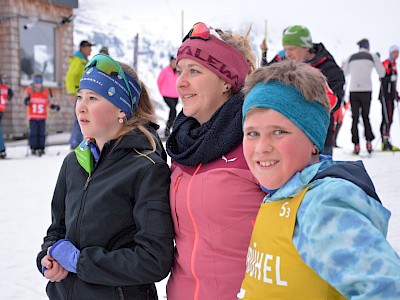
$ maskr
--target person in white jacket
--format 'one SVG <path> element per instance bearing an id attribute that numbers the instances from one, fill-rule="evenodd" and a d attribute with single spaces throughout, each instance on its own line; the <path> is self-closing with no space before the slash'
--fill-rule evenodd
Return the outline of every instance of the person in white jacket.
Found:
<path id="1" fill-rule="evenodd" d="M 385 71 L 378 55 L 374 53 L 370 53 L 370 47 L 368 39 L 362 39 L 357 44 L 359 47 L 359 52 L 352 54 L 344 64 L 343 69 L 345 75 L 350 75 L 351 77 L 349 89 L 350 95 L 350 101 L 353 121 L 351 130 L 352 138 L 352 142 L 354 145 L 354 154 L 359 154 L 360 150 L 360 145 L 358 129 L 358 122 L 361 111 L 362 120 L 363 120 L 366 143 L 366 148 L 369 153 L 373 151 L 371 141 L 375 138 L 370 124 L 369 115 L 371 101 L 372 89 L 371 73 L 374 67 L 380 78 L 384 77 Z"/>

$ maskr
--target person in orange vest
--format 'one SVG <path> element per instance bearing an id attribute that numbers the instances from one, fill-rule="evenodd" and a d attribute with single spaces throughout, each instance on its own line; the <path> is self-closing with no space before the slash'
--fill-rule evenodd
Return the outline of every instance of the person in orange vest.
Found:
<path id="1" fill-rule="evenodd" d="M 6 158 L 6 149 L 3 136 L 2 127 L 2 118 L 6 108 L 7 102 L 11 100 L 13 94 L 12 90 L 8 87 L 7 80 L 7 76 L 4 74 L 0 76 L 0 159 L 2 159 Z"/>
<path id="2" fill-rule="evenodd" d="M 43 78 L 42 74 L 35 74 L 33 77 L 33 84 L 26 89 L 26 96 L 24 102 L 27 107 L 27 117 L 29 121 L 29 126 L 30 130 L 29 135 L 29 143 L 32 155 L 38 155 L 39 157 L 45 153 L 45 137 L 46 127 L 47 111 L 49 107 L 52 109 L 59 111 L 60 108 L 59 105 L 51 104 L 50 103 L 49 99 L 51 95 L 49 89 L 43 87 Z"/>

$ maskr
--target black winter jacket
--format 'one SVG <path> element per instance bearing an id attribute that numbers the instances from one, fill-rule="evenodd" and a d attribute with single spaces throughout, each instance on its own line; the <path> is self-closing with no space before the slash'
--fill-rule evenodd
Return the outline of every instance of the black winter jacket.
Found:
<path id="1" fill-rule="evenodd" d="M 326 78 L 328 85 L 333 92 L 337 96 L 337 101 L 333 108 L 331 106 L 330 123 L 325 142 L 325 146 L 334 146 L 334 130 L 335 126 L 334 121 L 333 114 L 338 110 L 342 103 L 344 95 L 344 89 L 345 79 L 344 74 L 342 70 L 336 63 L 332 55 L 328 51 L 322 43 L 313 44 L 313 50 L 316 56 L 311 60 L 305 62 L 316 68 L 321 70 L 321 71 Z"/>
<path id="2" fill-rule="evenodd" d="M 77 273 L 70 273 L 65 279 L 58 283 L 49 282 L 46 290 L 50 299 L 102 300 L 121 299 L 158 299 L 154 283 L 166 277 L 169 273 L 173 257 L 173 228 L 169 203 L 170 170 L 166 162 L 166 156 L 160 142 L 157 152 L 144 156 L 139 154 L 151 150 L 150 143 L 140 131 L 136 130 L 121 139 L 119 143 L 115 140 L 105 144 L 98 162 L 90 179 L 87 173 L 78 163 L 74 151 L 64 158 L 52 200 L 52 221 L 37 259 L 37 266 L 41 272 L 40 261 L 46 253 L 47 248 L 60 239 L 67 238 L 81 251 L 77 265 Z M 157 133 L 152 129 L 154 135 L 158 137 Z"/>
<path id="3" fill-rule="evenodd" d="M 345 79 L 344 74 L 342 70 L 336 63 L 333 57 L 325 47 L 322 43 L 315 44 L 314 42 L 313 47 L 313 53 L 315 54 L 314 58 L 310 60 L 304 62 L 320 70 L 326 78 L 328 85 L 333 92 L 337 96 L 337 101 L 334 107 L 331 107 L 331 113 L 330 122 L 325 143 L 325 146 L 333 146 L 334 142 L 333 138 L 334 132 L 334 121 L 333 116 L 334 112 L 338 110 L 342 102 L 344 95 L 344 89 Z M 262 66 L 269 65 L 273 63 L 281 61 L 285 59 L 285 56 L 280 56 L 281 51 L 278 55 L 276 55 L 272 61 L 268 63 L 263 53 Z"/>
<path id="4" fill-rule="evenodd" d="M 336 63 L 332 55 L 328 51 L 322 43 L 313 44 L 313 50 L 315 54 L 314 59 L 305 62 L 316 68 L 321 70 L 321 71 L 326 78 L 329 86 L 337 97 L 338 98 L 338 102 L 336 106 L 332 108 L 331 115 L 339 108 L 344 95 L 344 89 L 345 79 L 344 74 L 342 70 Z"/>

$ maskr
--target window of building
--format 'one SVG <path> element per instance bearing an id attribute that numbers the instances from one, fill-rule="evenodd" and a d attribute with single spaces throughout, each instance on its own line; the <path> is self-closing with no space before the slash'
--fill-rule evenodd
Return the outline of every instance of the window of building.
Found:
<path id="1" fill-rule="evenodd" d="M 55 31 L 55 24 L 49 23 L 38 22 L 34 20 L 21 19 L 19 23 L 20 47 L 21 79 L 21 84 L 26 85 L 30 84 L 32 79 L 32 75 L 36 73 L 43 73 L 44 80 L 55 83 L 56 79 L 55 60 L 55 38 L 56 40 Z"/>

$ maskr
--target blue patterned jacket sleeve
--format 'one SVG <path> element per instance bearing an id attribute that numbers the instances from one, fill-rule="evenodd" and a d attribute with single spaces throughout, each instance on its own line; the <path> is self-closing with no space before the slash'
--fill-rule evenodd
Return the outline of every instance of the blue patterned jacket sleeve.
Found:
<path id="1" fill-rule="evenodd" d="M 327 177 L 312 182 L 312 186 L 305 196 L 298 212 L 295 233 L 293 241 L 303 260 L 318 274 L 349 299 L 363 300 L 384 299 L 400 299 L 400 258 L 386 239 L 387 230 L 390 212 L 377 201 L 366 194 L 361 188 L 345 179 Z M 299 186 L 314 176 L 317 167 L 325 168 L 334 162 L 322 162 L 305 169 L 292 181 L 297 181 Z"/>

